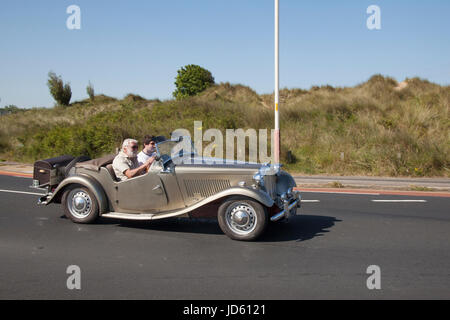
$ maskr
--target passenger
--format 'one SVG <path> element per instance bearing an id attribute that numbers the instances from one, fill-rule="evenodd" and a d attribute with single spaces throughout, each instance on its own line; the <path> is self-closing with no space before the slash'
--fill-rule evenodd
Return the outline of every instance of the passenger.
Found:
<path id="1" fill-rule="evenodd" d="M 119 153 L 114 159 L 112 165 L 115 173 L 120 182 L 146 173 L 153 162 L 155 160 L 155 156 L 150 157 L 146 162 L 141 165 L 139 164 L 137 159 L 138 147 L 138 142 L 133 139 L 125 139 L 122 145 L 122 149 Z"/>
<path id="2" fill-rule="evenodd" d="M 150 135 L 146 135 L 143 142 L 144 146 L 143 150 L 137 155 L 137 159 L 139 164 L 140 165 L 144 164 L 149 158 L 156 155 L 156 141 L 155 137 Z"/>

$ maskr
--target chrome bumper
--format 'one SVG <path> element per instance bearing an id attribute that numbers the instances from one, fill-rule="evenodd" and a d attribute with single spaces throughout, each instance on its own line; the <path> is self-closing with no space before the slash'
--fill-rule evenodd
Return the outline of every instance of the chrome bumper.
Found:
<path id="1" fill-rule="evenodd" d="M 269 219 L 272 221 L 277 221 L 283 218 L 288 219 L 292 216 L 296 214 L 296 210 L 301 206 L 301 197 L 299 193 L 297 193 L 294 198 L 295 200 L 291 203 L 292 199 L 288 200 L 284 202 L 284 207 L 282 211 L 276 214 Z"/>
<path id="2" fill-rule="evenodd" d="M 43 187 L 39 185 L 39 181 L 37 180 L 33 180 L 33 184 L 30 186 L 29 187 L 34 189 L 41 190 L 46 192 L 46 194 L 40 197 L 37 203 L 39 205 L 46 205 L 48 204 L 47 200 L 51 197 L 52 193 L 49 192 L 49 187 Z"/>
<path id="3" fill-rule="evenodd" d="M 38 205 L 46 205 L 48 204 L 47 200 L 48 202 L 48 196 L 46 195 L 47 196 L 40 197 L 38 201 Z"/>

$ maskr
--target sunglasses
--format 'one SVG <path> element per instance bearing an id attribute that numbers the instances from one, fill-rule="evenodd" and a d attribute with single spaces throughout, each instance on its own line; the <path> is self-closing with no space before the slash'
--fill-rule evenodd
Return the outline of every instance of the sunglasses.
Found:
<path id="1" fill-rule="evenodd" d="M 132 150 L 136 150 L 139 148 L 137 147 L 139 146 L 135 145 L 131 147 Z"/>

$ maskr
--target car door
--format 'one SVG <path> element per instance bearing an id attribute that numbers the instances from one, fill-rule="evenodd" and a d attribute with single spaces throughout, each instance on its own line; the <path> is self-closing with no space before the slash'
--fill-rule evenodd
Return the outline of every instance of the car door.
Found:
<path id="1" fill-rule="evenodd" d="M 117 198 L 116 203 L 118 211 L 130 213 L 155 213 L 160 211 L 164 211 L 167 205 L 167 195 L 160 177 L 154 172 L 151 171 L 146 174 L 134 178 L 128 179 L 117 184 Z"/>

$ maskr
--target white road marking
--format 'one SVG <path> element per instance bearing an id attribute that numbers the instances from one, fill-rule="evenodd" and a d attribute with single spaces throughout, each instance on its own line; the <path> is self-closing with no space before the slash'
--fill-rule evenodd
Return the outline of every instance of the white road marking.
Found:
<path id="1" fill-rule="evenodd" d="M 407 202 L 416 203 L 424 203 L 428 201 L 424 200 L 370 200 L 373 202 L 377 202 L 394 203 L 396 202 L 401 203 L 409 203 Z"/>
<path id="2" fill-rule="evenodd" d="M 412 200 L 408 199 L 402 200 L 386 200 L 382 199 L 380 200 L 371 200 L 372 202 L 385 203 L 425 203 L 428 201 L 426 200 Z M 43 196 L 46 194 L 40 193 L 26 192 L 22 191 L 12 190 L 8 190 L 0 189 L 0 192 L 13 193 L 22 194 L 26 194 L 39 196 Z M 301 200 L 302 203 L 318 203 L 321 201 L 319 200 Z M 348 194 L 369 195 L 378 195 L 380 194 L 370 193 L 349 193 L 345 192 L 344 194 Z M 330 192 L 316 192 L 319 193 L 332 193 Z"/>
<path id="3" fill-rule="evenodd" d="M 44 196 L 46 194 L 39 193 L 25 192 L 21 191 L 9 190 L 4 190 L 0 189 L 0 192 L 14 193 L 25 194 L 36 195 L 40 196 Z"/>
<path id="4" fill-rule="evenodd" d="M 378 196 L 381 194 L 379 193 L 369 193 L 351 192 L 341 192 L 335 191 L 337 192 L 331 191 L 306 191 L 300 190 L 301 193 L 320 193 L 337 194 L 342 194 L 359 195 L 373 195 Z"/>

